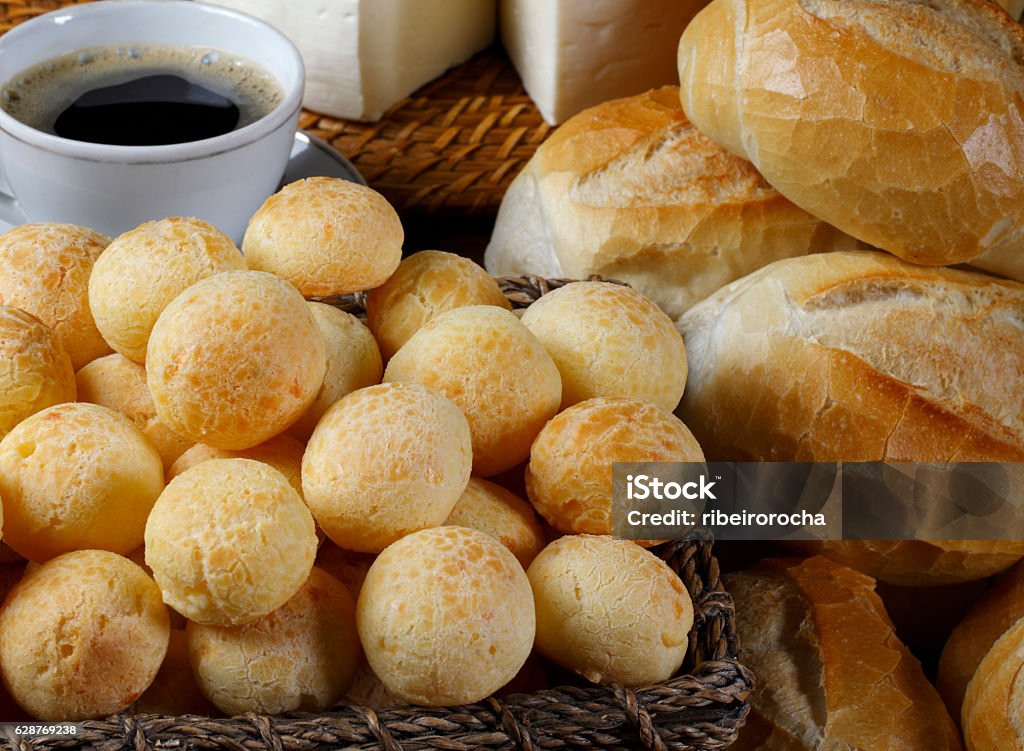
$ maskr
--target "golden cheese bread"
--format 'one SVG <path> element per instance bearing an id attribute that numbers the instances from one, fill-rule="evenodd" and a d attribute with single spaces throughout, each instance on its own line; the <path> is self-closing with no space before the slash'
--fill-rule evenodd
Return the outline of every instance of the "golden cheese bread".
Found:
<path id="1" fill-rule="evenodd" d="M 510 186 L 502 202 L 485 258 L 486 269 L 497 276 L 533 273 L 551 278 L 564 277 L 582 279 L 591 274 L 627 281 L 674 317 L 723 285 L 774 260 L 813 252 L 856 247 L 856 241 L 794 206 L 770 186 L 750 164 L 716 145 L 688 122 L 679 104 L 678 87 L 665 87 L 640 95 L 603 103 L 570 119 L 549 137 Z"/>
<path id="2" fill-rule="evenodd" d="M 760 678 L 751 700 L 751 712 L 732 750 L 738 751 L 807 751 L 832 748 L 848 751 L 957 751 L 961 748 L 958 734 L 937 693 L 923 674 L 920 664 L 899 640 L 869 577 L 817 556 L 801 562 L 780 559 L 766 560 L 754 569 L 725 576 L 725 586 L 735 599 L 745 662 Z"/>
<path id="3" fill-rule="evenodd" d="M 684 30 L 679 49 L 682 108 L 698 128 L 733 153 L 751 161 L 773 187 L 800 207 L 867 243 L 920 263 L 951 264 L 966 261 L 1017 278 L 1024 278 L 1024 214 L 1020 211 L 1024 190 L 1024 30 L 990 0 L 715 0 Z"/>

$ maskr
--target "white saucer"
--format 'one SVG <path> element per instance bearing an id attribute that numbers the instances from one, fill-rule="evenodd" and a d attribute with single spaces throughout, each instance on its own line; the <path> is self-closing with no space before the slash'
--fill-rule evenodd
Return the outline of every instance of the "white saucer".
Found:
<path id="1" fill-rule="evenodd" d="M 295 142 L 281 184 L 284 185 L 299 179 L 316 176 L 335 177 L 366 185 L 366 181 L 349 160 L 324 141 L 303 131 L 298 131 L 295 136 Z"/>
<path id="2" fill-rule="evenodd" d="M 320 176 L 335 177 L 366 185 L 366 181 L 346 158 L 324 141 L 303 131 L 298 131 L 295 135 L 295 139 L 288 164 L 282 177 L 281 186 L 306 177 Z M 14 227 L 14 223 L 0 219 L 0 232 L 6 231 Z"/>

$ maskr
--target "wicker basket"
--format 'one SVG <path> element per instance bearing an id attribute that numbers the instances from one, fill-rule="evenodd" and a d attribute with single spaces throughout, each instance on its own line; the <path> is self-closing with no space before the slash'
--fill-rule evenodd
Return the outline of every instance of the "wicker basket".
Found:
<path id="1" fill-rule="evenodd" d="M 673 749 L 681 751 L 724 749 L 732 742 L 747 713 L 753 677 L 739 661 L 732 598 L 723 591 L 710 539 L 669 543 L 656 550 L 680 576 L 694 601 L 696 618 L 681 674 L 662 684 L 634 689 L 611 686 L 568 686 L 451 708 L 398 707 L 378 710 L 341 705 L 328 714 L 270 717 L 251 714 L 231 719 L 119 715 L 105 720 L 86 722 L 77 737 L 9 741 L 17 749 L 95 748 L 110 751 L 121 749 L 264 749 L 298 751 L 326 746 L 343 748 L 466 751 L 473 749 Z M 397 105 L 377 124 L 349 123 L 305 112 L 300 124 L 347 154 L 369 181 L 398 207 L 404 221 L 418 214 L 493 215 L 510 180 L 549 132 L 519 83 L 503 52 L 492 49 L 442 77 Z M 0 32 L 41 13 L 85 0 L 12 0 L 0 3 Z M 565 281 L 524 277 L 501 281 L 514 307 L 523 307 Z M 330 301 L 356 313 L 363 307 L 362 296 Z"/>
<path id="2" fill-rule="evenodd" d="M 16 742 L 18 749 L 94 748 L 103 751 L 126 749 L 261 749 L 300 751 L 326 747 L 366 750 L 447 751 L 534 749 L 641 749 L 699 751 L 726 748 L 734 739 L 748 709 L 746 701 L 752 687 L 751 674 L 735 658 L 737 652 L 732 598 L 721 589 L 717 564 L 708 539 L 668 543 L 656 550 L 680 576 L 694 600 L 696 617 L 684 669 L 679 676 L 659 685 L 630 689 L 614 686 L 568 686 L 451 708 L 396 707 L 378 710 L 343 705 L 323 715 L 297 714 L 275 717 L 251 714 L 229 719 L 121 715 L 100 721 L 88 721 L 77 736 Z"/>
<path id="3" fill-rule="evenodd" d="M 87 723 L 77 736 L 16 742 L 17 749 L 58 749 L 84 747 L 112 751 L 123 749 L 263 749 L 297 751 L 325 746 L 355 749 L 466 751 L 473 749 L 642 749 L 685 751 L 710 751 L 730 746 L 746 716 L 754 677 L 739 661 L 732 597 L 723 590 L 710 538 L 670 542 L 654 549 L 680 577 L 694 602 L 695 618 L 685 661 L 677 676 L 661 684 L 639 688 L 587 685 L 567 686 L 450 708 L 396 707 L 378 710 L 342 704 L 324 715 L 294 714 L 274 717 L 250 714 L 230 719 L 212 719 L 193 716 L 171 717 L 126 714 Z M 528 276 L 498 280 L 514 308 L 522 308 L 569 280 L 549 280 Z M 353 313 L 364 308 L 362 294 L 327 300 Z"/>

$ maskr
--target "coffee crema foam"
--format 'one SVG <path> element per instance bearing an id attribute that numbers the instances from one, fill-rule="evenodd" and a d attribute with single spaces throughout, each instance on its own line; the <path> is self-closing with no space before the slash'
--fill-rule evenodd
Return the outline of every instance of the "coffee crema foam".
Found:
<path id="1" fill-rule="evenodd" d="M 86 92 L 154 75 L 174 75 L 204 87 L 231 100 L 239 109 L 238 129 L 257 121 L 278 106 L 283 99 L 283 90 L 275 78 L 257 63 L 236 54 L 211 48 L 182 45 L 113 45 L 84 48 L 50 59 L 19 72 L 3 85 L 0 95 L 0 107 L 17 120 L 40 131 L 55 134 L 54 125 L 59 116 Z"/>

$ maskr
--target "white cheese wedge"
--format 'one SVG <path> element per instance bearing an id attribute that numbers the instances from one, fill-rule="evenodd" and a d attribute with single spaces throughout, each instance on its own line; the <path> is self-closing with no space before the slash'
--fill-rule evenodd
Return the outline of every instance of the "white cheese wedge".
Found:
<path id="1" fill-rule="evenodd" d="M 557 124 L 586 108 L 608 100 L 638 94 L 654 87 L 678 83 L 676 52 L 680 36 L 686 25 L 709 0 L 501 0 L 499 25 L 502 40 L 531 97 L 548 123 Z"/>
<path id="2" fill-rule="evenodd" d="M 493 42 L 496 22 L 496 0 L 209 0 L 216 4 L 243 11 L 268 21 L 292 39 L 301 52 L 306 66 L 306 87 L 303 105 L 317 112 L 346 119 L 378 120 L 388 108 L 451 67 L 464 61 Z"/>

